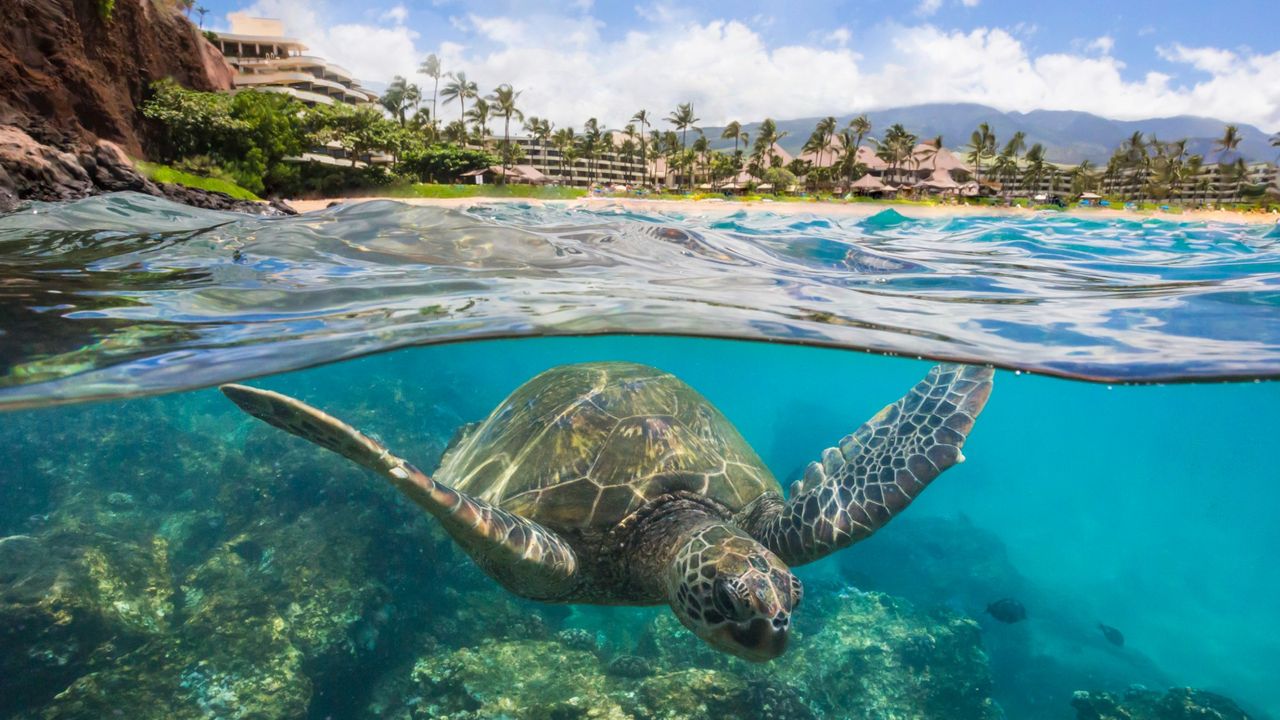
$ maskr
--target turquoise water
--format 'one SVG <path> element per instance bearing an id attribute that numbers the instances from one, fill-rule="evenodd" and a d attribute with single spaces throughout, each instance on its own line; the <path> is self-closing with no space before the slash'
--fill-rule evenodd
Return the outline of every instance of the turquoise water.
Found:
<path id="1" fill-rule="evenodd" d="M 1130 703 L 1185 685 L 1229 697 L 1257 718 L 1280 714 L 1280 577 L 1273 570 L 1280 539 L 1274 441 L 1280 410 L 1277 363 L 1277 234 L 1269 228 L 1041 219 L 839 220 L 761 215 L 678 217 L 522 207 L 443 214 L 376 203 L 285 221 L 248 220 L 118 196 L 1 219 L 3 367 L 0 401 L 18 407 L 0 418 L 0 717 L 724 717 L 1087 717 L 1077 690 Z M 356 425 L 430 472 L 458 425 L 482 418 L 519 384 L 552 365 L 606 359 L 646 362 L 678 375 L 721 408 L 786 487 L 810 461 L 920 379 L 932 364 L 914 355 L 984 360 L 1024 370 L 1163 383 L 1130 387 L 1003 370 L 957 466 L 874 538 L 798 571 L 807 589 L 787 656 L 759 667 L 700 650 L 661 608 L 565 608 L 515 600 L 482 576 L 430 521 L 371 473 L 250 419 L 210 388 L 142 397 L 312 364 L 253 383 L 298 397 Z M 682 332 L 870 347 L 896 356 L 784 344 L 657 336 L 531 337 L 400 348 L 427 340 L 664 329 Z M 1026 606 L 1026 622 L 998 623 L 983 608 L 1007 596 Z M 1097 623 L 1120 629 L 1125 645 L 1108 643 Z M 1170 382 L 1232 376 L 1234 384 Z M 70 400 L 132 396 L 50 408 Z"/>

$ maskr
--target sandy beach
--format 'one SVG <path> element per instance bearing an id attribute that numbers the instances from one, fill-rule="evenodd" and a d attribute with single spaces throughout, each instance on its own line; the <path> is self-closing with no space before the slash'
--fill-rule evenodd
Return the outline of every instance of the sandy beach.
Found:
<path id="1" fill-rule="evenodd" d="M 813 214 L 840 217 L 865 217 L 890 209 L 912 218 L 971 216 L 1033 216 L 1044 211 L 1025 208 L 958 205 L 913 205 L 892 203 L 784 202 L 754 201 L 686 200 L 592 197 L 570 200 L 544 200 L 521 198 L 468 197 L 464 198 L 396 198 L 371 196 L 288 201 L 298 212 L 309 212 L 325 208 L 335 202 L 356 203 L 377 200 L 390 200 L 415 205 L 442 207 L 468 207 L 476 205 L 517 202 L 526 204 L 597 208 L 605 205 L 639 210 L 722 215 L 745 210 L 783 214 Z M 1224 210 L 1188 210 L 1178 213 L 1101 208 L 1072 208 L 1060 211 L 1070 216 L 1094 219 L 1161 219 L 1185 222 L 1213 222 L 1264 225 L 1280 224 L 1280 213 L 1247 213 Z"/>

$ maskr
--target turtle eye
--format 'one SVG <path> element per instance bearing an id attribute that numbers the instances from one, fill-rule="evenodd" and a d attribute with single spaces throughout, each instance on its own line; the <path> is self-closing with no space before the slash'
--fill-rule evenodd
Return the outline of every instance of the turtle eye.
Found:
<path id="1" fill-rule="evenodd" d="M 717 611 L 727 618 L 735 621 L 743 619 L 747 616 L 748 612 L 742 590 L 739 584 L 721 579 L 716 581 L 713 587 L 712 601 Z"/>

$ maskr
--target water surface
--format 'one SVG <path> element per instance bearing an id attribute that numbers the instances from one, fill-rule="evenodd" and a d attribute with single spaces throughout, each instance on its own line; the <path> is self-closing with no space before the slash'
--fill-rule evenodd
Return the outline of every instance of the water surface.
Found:
<path id="1" fill-rule="evenodd" d="M 856 348 L 901 355 L 947 358 L 1097 380 L 1142 382 L 1280 375 L 1280 230 L 1257 226 L 1059 216 L 908 219 L 891 209 L 863 219 L 750 212 L 687 214 L 599 206 L 501 203 L 454 210 L 381 201 L 339 207 L 291 218 L 262 218 L 194 209 L 145 195 L 117 194 L 60 205 L 38 205 L 0 219 L 0 407 L 191 388 L 409 345 L 498 337 L 626 333 L 710 336 Z"/>

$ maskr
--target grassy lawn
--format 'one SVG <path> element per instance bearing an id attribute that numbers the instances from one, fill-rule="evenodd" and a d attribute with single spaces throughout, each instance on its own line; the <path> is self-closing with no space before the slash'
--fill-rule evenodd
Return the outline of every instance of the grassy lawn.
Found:
<path id="1" fill-rule="evenodd" d="M 402 185 L 387 187 L 385 194 L 391 197 L 420 198 L 459 198 L 480 197 L 503 198 L 523 198 L 549 200 L 573 199 L 583 197 L 587 194 L 585 189 L 565 187 L 541 187 L 517 184 L 501 185 L 476 185 L 472 184 L 458 185 L 416 183 L 409 185 Z"/>
<path id="2" fill-rule="evenodd" d="M 180 171 L 166 165 L 142 161 L 135 161 L 137 169 L 146 177 L 155 182 L 178 184 L 199 189 L 224 193 L 234 198 L 244 200 L 257 201 L 262 200 L 250 191 L 232 182 L 221 179 L 200 176 Z"/>

